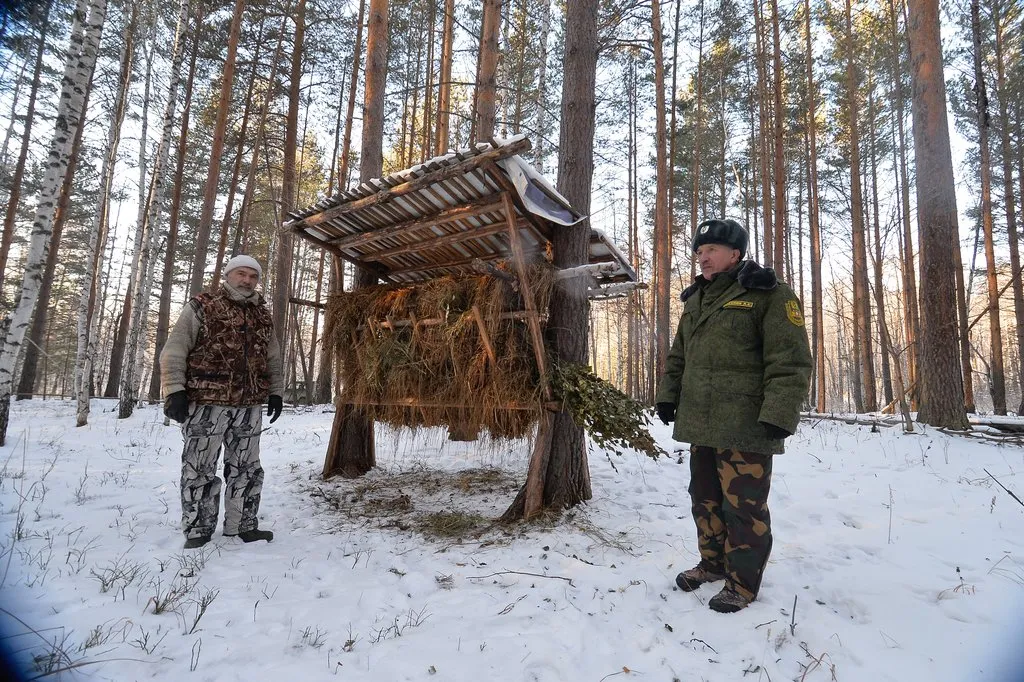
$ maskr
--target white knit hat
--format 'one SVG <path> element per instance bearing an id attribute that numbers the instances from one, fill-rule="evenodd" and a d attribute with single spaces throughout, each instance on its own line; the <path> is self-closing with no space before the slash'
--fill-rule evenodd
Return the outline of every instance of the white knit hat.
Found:
<path id="1" fill-rule="evenodd" d="M 248 255 L 244 255 L 240 254 L 228 260 L 224 269 L 224 277 L 233 270 L 239 267 L 245 267 L 250 268 L 256 271 L 262 280 L 263 274 L 262 268 L 257 260 Z"/>

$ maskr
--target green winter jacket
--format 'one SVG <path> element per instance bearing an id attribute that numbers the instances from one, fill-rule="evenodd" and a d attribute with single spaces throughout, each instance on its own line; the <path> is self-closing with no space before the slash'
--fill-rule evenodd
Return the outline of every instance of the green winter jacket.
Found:
<path id="1" fill-rule="evenodd" d="M 799 413 L 808 391 L 812 362 L 800 304 L 791 287 L 778 281 L 774 271 L 747 260 L 708 281 L 701 276 L 683 292 L 684 309 L 655 400 L 677 405 L 673 439 L 703 446 L 767 454 L 783 453 L 784 440 L 768 438 L 763 423 L 772 424 L 794 434 L 799 421 Z"/>

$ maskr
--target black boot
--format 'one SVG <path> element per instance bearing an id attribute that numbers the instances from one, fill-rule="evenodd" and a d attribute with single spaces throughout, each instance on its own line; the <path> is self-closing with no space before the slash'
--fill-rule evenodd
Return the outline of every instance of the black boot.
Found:
<path id="1" fill-rule="evenodd" d="M 192 549 L 201 547 L 211 541 L 211 535 L 206 535 L 192 538 L 187 538 L 183 548 L 187 549 Z"/>
<path id="2" fill-rule="evenodd" d="M 253 529 L 247 531 L 243 531 L 235 535 L 225 534 L 225 537 L 238 537 L 247 543 L 263 540 L 268 542 L 272 541 L 274 536 L 273 532 L 267 530 Z"/>

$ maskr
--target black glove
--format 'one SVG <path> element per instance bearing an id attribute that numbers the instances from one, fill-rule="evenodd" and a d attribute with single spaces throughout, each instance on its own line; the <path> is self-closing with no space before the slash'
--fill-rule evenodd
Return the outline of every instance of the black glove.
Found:
<path id="1" fill-rule="evenodd" d="M 771 439 L 783 440 L 793 434 L 788 431 L 771 423 L 761 422 L 767 436 Z"/>
<path id="2" fill-rule="evenodd" d="M 165 416 L 174 421 L 182 424 L 188 418 L 188 400 L 186 391 L 182 390 L 170 394 L 165 398 L 163 409 Z"/>
<path id="3" fill-rule="evenodd" d="M 662 422 L 667 425 L 675 420 L 676 410 L 676 404 L 664 402 L 660 402 L 655 405 L 657 415 Z"/>
<path id="4" fill-rule="evenodd" d="M 277 395 L 269 395 L 268 402 L 267 416 L 270 417 L 269 422 L 271 425 L 278 419 L 281 414 L 283 406 L 282 397 Z"/>

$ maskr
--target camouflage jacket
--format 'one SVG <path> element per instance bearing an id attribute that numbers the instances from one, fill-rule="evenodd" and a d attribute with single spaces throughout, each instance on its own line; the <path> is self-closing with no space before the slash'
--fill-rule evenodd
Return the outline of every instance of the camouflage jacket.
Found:
<path id="1" fill-rule="evenodd" d="M 190 402 L 238 406 L 258 405 L 265 402 L 269 394 L 283 395 L 281 358 L 270 315 L 260 294 L 245 295 L 225 285 L 215 294 L 200 294 L 186 305 L 160 353 L 163 396 L 185 389 Z"/>
<path id="2" fill-rule="evenodd" d="M 691 444 L 769 454 L 784 452 L 783 440 L 768 438 L 763 423 L 768 423 L 795 434 L 800 410 L 808 391 L 812 362 L 800 303 L 790 287 L 778 281 L 774 272 L 751 261 L 742 261 L 738 266 L 707 281 L 701 276 L 682 293 L 684 308 L 655 400 L 677 405 L 673 438 Z"/>

